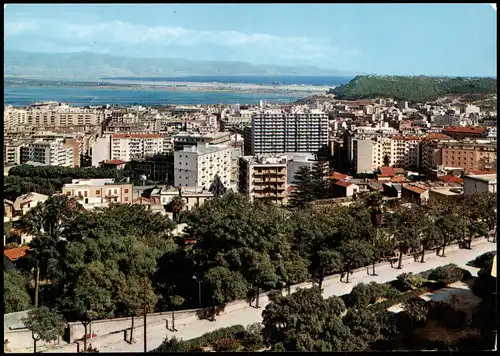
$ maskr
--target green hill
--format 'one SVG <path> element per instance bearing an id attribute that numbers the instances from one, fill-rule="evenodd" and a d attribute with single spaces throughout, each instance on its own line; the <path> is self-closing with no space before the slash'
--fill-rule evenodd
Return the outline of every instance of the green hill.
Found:
<path id="1" fill-rule="evenodd" d="M 329 93 L 335 94 L 338 99 L 352 100 L 370 98 L 392 98 L 398 100 L 406 100 L 415 102 L 428 101 L 450 94 L 497 94 L 497 78 L 469 78 L 461 77 L 453 78 L 437 77 L 415 76 L 358 76 L 346 84 L 330 89 Z"/>

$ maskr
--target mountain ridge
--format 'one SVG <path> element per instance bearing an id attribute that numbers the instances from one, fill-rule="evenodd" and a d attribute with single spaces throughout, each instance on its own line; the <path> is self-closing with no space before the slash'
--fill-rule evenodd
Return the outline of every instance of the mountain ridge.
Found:
<path id="1" fill-rule="evenodd" d="M 60 79 L 75 78 L 98 79 L 104 77 L 152 77 L 220 75 L 267 75 L 271 76 L 290 75 L 314 75 L 333 76 L 354 75 L 360 73 L 351 73 L 314 66 L 294 66 L 253 64 L 241 61 L 227 61 L 189 60 L 178 58 L 137 58 L 87 52 L 63 53 L 41 53 L 17 51 L 4 51 L 4 76 L 32 77 L 43 78 L 47 77 Z"/>

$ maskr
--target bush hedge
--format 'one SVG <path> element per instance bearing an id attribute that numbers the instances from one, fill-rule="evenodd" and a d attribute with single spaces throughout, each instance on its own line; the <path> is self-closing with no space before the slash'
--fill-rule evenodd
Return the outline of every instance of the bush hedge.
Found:
<path id="1" fill-rule="evenodd" d="M 199 351 L 204 347 L 215 345 L 216 342 L 226 339 L 243 339 L 246 332 L 245 327 L 241 325 L 235 325 L 230 327 L 218 329 L 212 332 L 207 333 L 197 338 L 184 341 L 182 340 L 172 339 L 164 341 L 159 347 L 151 352 L 192 352 Z"/>
<path id="2" fill-rule="evenodd" d="M 492 266 L 494 256 L 496 256 L 496 251 L 491 251 L 483 254 L 477 257 L 472 263 L 475 266 L 479 268 L 491 268 Z"/>

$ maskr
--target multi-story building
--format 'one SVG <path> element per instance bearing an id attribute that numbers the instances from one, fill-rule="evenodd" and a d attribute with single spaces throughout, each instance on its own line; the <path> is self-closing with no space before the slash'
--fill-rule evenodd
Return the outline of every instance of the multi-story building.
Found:
<path id="1" fill-rule="evenodd" d="M 393 147 L 393 155 L 391 161 L 393 162 L 392 166 L 396 168 L 415 169 L 419 169 L 420 165 L 420 144 L 423 136 L 395 136 L 391 138 L 391 143 Z"/>
<path id="2" fill-rule="evenodd" d="M 315 110 L 311 110 L 296 112 L 291 112 L 283 110 L 270 110 L 253 113 L 252 120 L 251 130 L 245 129 L 245 155 L 272 154 L 279 154 L 287 152 L 292 152 L 317 153 L 327 149 L 328 145 L 328 134 L 329 124 L 328 115 L 321 111 Z"/>
<path id="3" fill-rule="evenodd" d="M 17 165 L 21 164 L 22 160 L 22 148 L 31 141 L 27 140 L 11 140 L 4 142 L 4 164 L 9 165 Z"/>
<path id="4" fill-rule="evenodd" d="M 287 156 L 244 156 L 240 158 L 240 167 L 239 192 L 247 196 L 252 202 L 256 199 L 264 199 L 281 205 L 286 204 L 287 196 Z"/>
<path id="5" fill-rule="evenodd" d="M 374 153 L 374 142 L 370 137 L 365 139 L 354 139 L 352 142 L 352 164 L 353 170 L 355 174 L 371 174 L 375 171 L 376 167 L 373 161 Z"/>
<path id="6" fill-rule="evenodd" d="M 484 137 L 486 129 L 482 127 L 469 127 L 451 126 L 443 129 L 442 133 L 455 139 L 476 138 L 480 138 Z"/>
<path id="7" fill-rule="evenodd" d="M 181 151 L 174 152 L 174 182 L 175 186 L 194 187 L 209 190 L 217 175 L 225 188 L 229 188 L 231 181 L 231 148 L 226 145 L 211 145 L 208 143 L 201 143 L 196 146 L 186 147 Z"/>
<path id="8" fill-rule="evenodd" d="M 160 153 L 170 152 L 171 143 L 168 136 L 157 134 L 147 134 L 138 133 L 134 134 L 112 134 L 110 140 L 110 159 L 115 160 L 131 161 L 132 160 L 142 160 Z"/>
<path id="9" fill-rule="evenodd" d="M 164 188 L 153 189 L 150 195 L 151 198 L 158 198 L 162 206 L 168 205 L 175 196 L 181 196 L 185 203 L 184 210 L 190 210 L 196 207 L 200 206 L 206 201 L 214 197 L 214 194 L 207 190 L 199 190 L 195 187 L 185 187 L 179 188 L 171 187 L 162 187 Z"/>
<path id="10" fill-rule="evenodd" d="M 28 162 L 37 162 L 45 165 L 58 166 L 73 167 L 79 163 L 74 161 L 74 156 L 73 147 L 64 143 L 65 140 L 59 139 L 52 141 L 47 141 L 39 140 L 28 143 L 21 147 L 21 164 Z"/>
<path id="11" fill-rule="evenodd" d="M 91 208 L 99 206 L 104 206 L 111 202 L 120 203 L 132 203 L 133 193 L 133 185 L 130 183 L 118 183 L 112 178 L 107 179 L 74 179 L 71 184 L 65 184 L 62 189 L 62 194 L 69 197 L 73 197 L 86 208 Z"/>
<path id="12" fill-rule="evenodd" d="M 287 159 L 287 184 L 292 186 L 294 179 L 295 175 L 300 167 L 306 166 L 312 169 L 314 165 L 317 161 L 315 155 L 308 153 L 287 153 L 285 155 Z"/>
<path id="13" fill-rule="evenodd" d="M 181 151 L 185 147 L 195 146 L 199 143 L 207 143 L 213 145 L 228 144 L 231 139 L 231 132 L 220 132 L 203 134 L 197 133 L 181 132 L 172 136 L 174 143 L 174 151 Z"/>
<path id="14" fill-rule="evenodd" d="M 477 140 L 473 141 L 469 140 L 460 141 L 454 140 L 444 140 L 434 139 L 432 140 L 424 140 L 421 147 L 422 153 L 422 168 L 427 171 L 441 167 L 445 168 L 461 168 L 465 170 L 471 170 L 484 169 L 496 162 L 496 142 L 484 140 Z"/>
<path id="15" fill-rule="evenodd" d="M 464 195 L 472 195 L 472 194 L 488 192 L 496 194 L 497 190 L 497 174 L 473 175 L 468 175 L 464 176 Z"/>

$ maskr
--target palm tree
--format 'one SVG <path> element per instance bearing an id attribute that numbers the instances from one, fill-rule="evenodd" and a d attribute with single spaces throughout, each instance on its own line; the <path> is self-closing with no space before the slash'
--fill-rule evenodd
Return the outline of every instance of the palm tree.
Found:
<path id="1" fill-rule="evenodd" d="M 183 209 L 185 205 L 185 202 L 181 195 L 173 197 L 169 204 L 171 210 L 174 216 L 174 219 L 177 224 L 179 224 L 180 217 L 180 213 Z"/>

